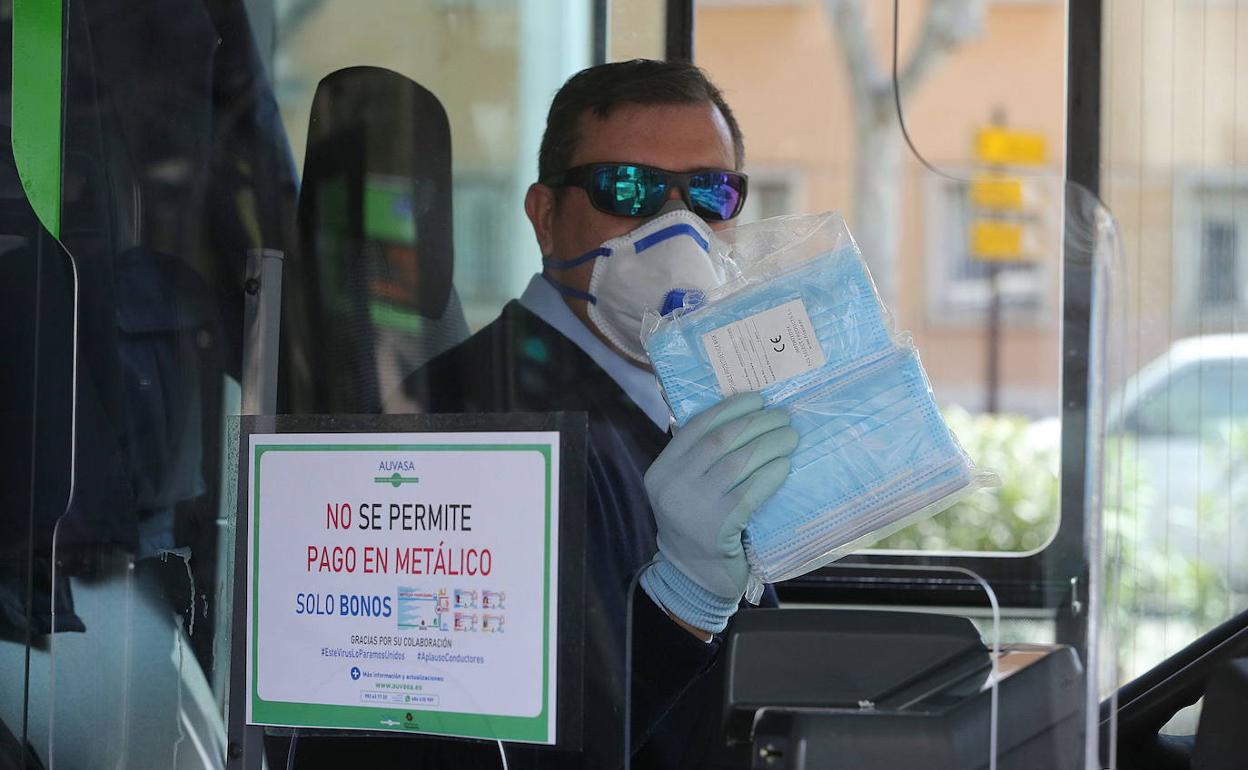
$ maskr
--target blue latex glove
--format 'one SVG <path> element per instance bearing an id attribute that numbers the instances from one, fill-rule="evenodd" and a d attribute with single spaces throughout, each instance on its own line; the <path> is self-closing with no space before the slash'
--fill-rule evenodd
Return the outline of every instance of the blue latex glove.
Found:
<path id="1" fill-rule="evenodd" d="M 645 485 L 657 523 L 659 552 L 656 563 L 642 574 L 641 585 L 651 598 L 671 614 L 693 627 L 716 633 L 723 630 L 745 591 L 749 573 L 740 536 L 753 513 L 781 486 L 789 471 L 789 456 L 797 446 L 798 434 L 790 425 L 787 413 L 774 409 L 762 410 L 763 398 L 752 391 L 732 396 L 689 420 L 645 473 Z"/>

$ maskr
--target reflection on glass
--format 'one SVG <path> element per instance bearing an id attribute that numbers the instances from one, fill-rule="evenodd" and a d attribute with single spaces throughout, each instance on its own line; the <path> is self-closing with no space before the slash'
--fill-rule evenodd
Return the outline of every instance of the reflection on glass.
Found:
<path id="1" fill-rule="evenodd" d="M 469 328 L 476 330 L 492 319 L 506 300 L 518 296 L 539 256 L 519 202 L 535 176 L 537 149 L 550 97 L 568 76 L 591 62 L 591 4 L 572 0 L 471 3 L 370 1 L 361 3 L 331 2 L 277 2 L 274 7 L 273 67 L 278 104 L 297 164 L 312 156 L 306 146 L 315 134 L 313 100 L 321 80 L 335 71 L 362 65 L 385 68 L 406 77 L 436 97 L 446 112 L 453 150 L 453 222 L 456 251 L 455 281 Z"/>
<path id="2" fill-rule="evenodd" d="M 30 94 L 63 102 L 63 153 L 50 172 L 61 190 L 59 243 L 45 237 L 36 263 L 44 274 L 31 295 L 38 311 L 30 366 L 39 374 L 33 417 L 33 523 L 27 555 L 36 586 L 12 611 L 32 619 L 28 671 L 22 648 L 3 643 L 4 691 L 23 697 L 15 712 L 7 699 L 0 720 L 20 732 L 42 767 L 221 768 L 227 744 L 220 706 L 228 661 L 215 656 L 215 641 L 225 631 L 221 553 L 228 545 L 221 489 L 221 451 L 226 414 L 236 412 L 243 266 L 248 249 L 289 249 L 295 184 L 286 142 L 243 6 L 212 7 L 172 0 L 148 4 L 141 15 L 124 3 L 98 0 L 66 8 L 64 93 Z M 5 218 L 6 237 L 20 236 L 23 219 Z M 20 189 L 10 163 L 6 190 Z"/>
<path id="3" fill-rule="evenodd" d="M 286 269 L 285 343 L 291 367 L 286 379 L 286 409 L 296 412 L 370 413 L 415 410 L 398 392 L 401 382 L 433 357 L 466 338 L 468 332 L 458 295 L 453 287 L 451 136 L 445 111 L 435 95 L 404 76 L 376 67 L 350 67 L 323 78 L 314 101 L 299 203 L 299 254 Z"/>

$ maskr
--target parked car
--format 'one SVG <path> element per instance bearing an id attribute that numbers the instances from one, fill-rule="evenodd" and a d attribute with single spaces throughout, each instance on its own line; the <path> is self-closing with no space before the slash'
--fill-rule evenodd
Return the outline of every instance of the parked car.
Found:
<path id="1" fill-rule="evenodd" d="M 1153 552 L 1207 562 L 1218 573 L 1230 572 L 1227 578 L 1233 591 L 1248 590 L 1248 495 L 1248 433 L 1233 432 L 1236 423 L 1248 423 L 1248 334 L 1221 334 L 1179 339 L 1162 355 L 1144 366 L 1111 398 L 1107 412 L 1108 431 L 1132 439 L 1125 445 L 1139 471 L 1140 487 L 1123 493 L 1139 495 L 1139 546 Z"/>

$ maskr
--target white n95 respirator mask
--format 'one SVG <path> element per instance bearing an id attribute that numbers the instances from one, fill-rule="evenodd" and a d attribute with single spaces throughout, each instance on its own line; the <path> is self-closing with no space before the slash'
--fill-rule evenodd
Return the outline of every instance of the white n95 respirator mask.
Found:
<path id="1" fill-rule="evenodd" d="M 546 278 L 563 293 L 585 299 L 590 320 L 606 338 L 629 357 L 644 364 L 649 362 L 641 343 L 643 318 L 648 311 L 662 315 L 691 303 L 687 300 L 725 282 L 726 276 L 722 261 L 711 250 L 713 235 L 707 223 L 687 209 L 679 208 L 659 215 L 624 235 L 607 241 L 597 248 L 571 260 L 544 259 Z M 581 264 L 595 259 L 587 294 L 562 285 L 557 278 L 558 272 Z"/>

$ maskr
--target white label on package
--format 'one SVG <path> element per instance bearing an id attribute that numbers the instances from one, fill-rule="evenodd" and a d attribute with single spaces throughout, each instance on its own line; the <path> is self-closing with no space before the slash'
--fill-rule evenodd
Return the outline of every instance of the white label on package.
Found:
<path id="1" fill-rule="evenodd" d="M 795 376 L 823 365 L 827 359 L 819 345 L 802 299 L 795 299 L 786 303 L 718 328 L 701 336 L 722 393 L 726 397 L 740 392 L 757 391 L 775 382 Z"/>

